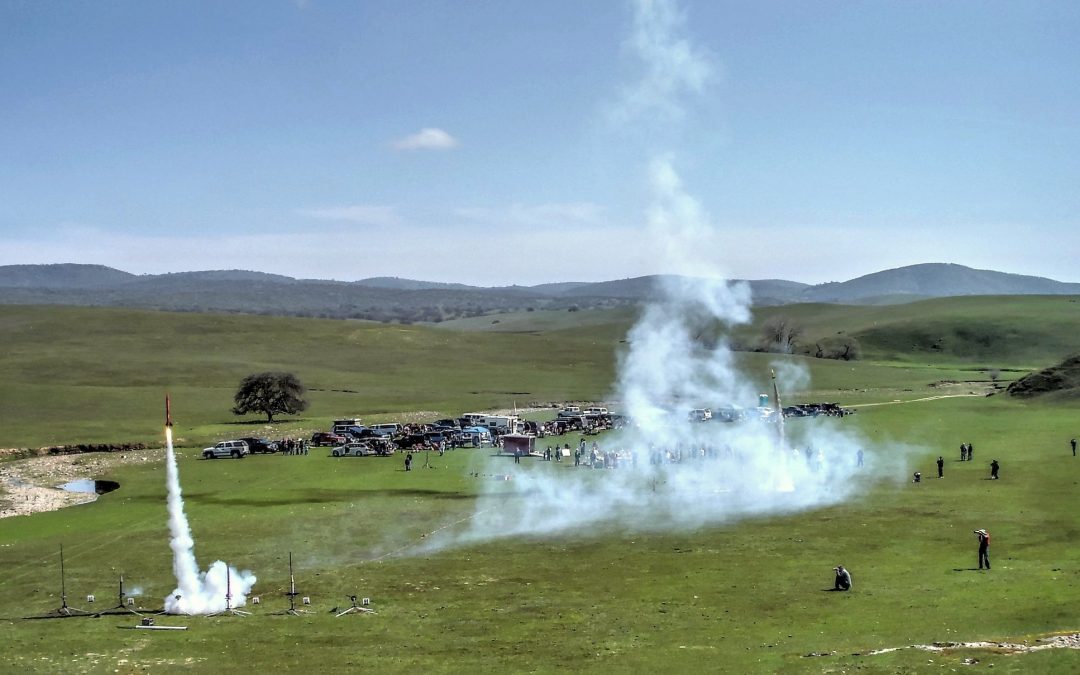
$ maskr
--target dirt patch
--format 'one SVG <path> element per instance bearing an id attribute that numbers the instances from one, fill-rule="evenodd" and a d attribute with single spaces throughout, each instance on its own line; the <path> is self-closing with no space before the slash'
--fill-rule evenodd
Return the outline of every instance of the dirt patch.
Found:
<path id="1" fill-rule="evenodd" d="M 72 492 L 59 488 L 62 484 L 81 479 L 94 479 L 106 475 L 115 467 L 127 464 L 154 462 L 160 462 L 165 454 L 163 449 L 141 450 L 40 456 L 0 463 L 0 490 L 4 494 L 0 500 L 0 518 L 55 510 L 67 506 L 95 501 L 97 494 Z"/>
<path id="2" fill-rule="evenodd" d="M 965 649 L 972 649 L 989 650 L 1003 654 L 1027 653 L 1057 648 L 1080 649 L 1080 632 L 1066 632 L 1038 638 L 1034 642 L 1024 641 L 1020 642 L 992 641 L 950 642 L 935 642 L 931 644 L 918 644 L 905 647 L 898 647 L 886 648 L 865 652 L 866 656 L 888 653 L 904 649 L 915 649 L 934 652 L 950 652 Z M 825 654 L 809 654 L 806 656 L 820 656 Z"/>

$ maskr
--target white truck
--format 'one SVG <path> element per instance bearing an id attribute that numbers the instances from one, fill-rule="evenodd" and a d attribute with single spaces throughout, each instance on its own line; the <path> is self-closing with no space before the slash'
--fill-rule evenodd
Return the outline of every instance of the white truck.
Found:
<path id="1" fill-rule="evenodd" d="M 469 420 L 470 425 L 484 427 L 492 431 L 500 434 L 515 433 L 523 429 L 523 424 L 517 415 L 498 415 L 482 413 L 465 413 L 461 418 Z"/>
<path id="2" fill-rule="evenodd" d="M 228 458 L 230 457 L 239 459 L 249 454 L 249 446 L 245 441 L 237 440 L 229 440 L 218 442 L 214 447 L 205 448 L 202 452 L 203 459 Z"/>

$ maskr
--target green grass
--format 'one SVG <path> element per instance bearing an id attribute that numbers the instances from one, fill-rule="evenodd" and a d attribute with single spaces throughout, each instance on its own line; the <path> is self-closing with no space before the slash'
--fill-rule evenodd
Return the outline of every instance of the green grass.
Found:
<path id="1" fill-rule="evenodd" d="M 609 386 L 618 340 L 602 325 L 515 334 L 390 327 L 345 322 L 2 307 L 0 324 L 11 347 L 0 366 L 8 390 L 1 398 L 3 446 L 26 442 L 155 439 L 160 435 L 160 391 L 168 388 L 188 446 L 181 450 L 181 479 L 201 565 L 220 558 L 256 573 L 263 603 L 250 618 L 164 618 L 191 627 L 184 633 L 128 631 L 135 617 L 27 621 L 20 618 L 59 607 L 58 546 L 64 544 L 70 604 L 94 592 L 98 608 L 114 605 L 116 576 L 143 587 L 147 604 L 157 606 L 174 585 L 165 516 L 164 469 L 159 459 L 118 468 L 110 475 L 122 488 L 88 505 L 0 522 L 0 616 L 4 617 L 3 667 L 13 672 L 117 671 L 277 672 L 282 670 L 436 672 L 951 672 L 970 656 L 1000 672 L 1078 672 L 1080 653 L 1068 649 L 1007 656 L 981 650 L 939 654 L 908 650 L 867 657 L 868 650 L 944 640 L 1020 639 L 1080 627 L 1080 520 L 1075 516 L 1080 460 L 1071 458 L 1066 441 L 1079 434 L 1076 404 L 973 397 L 865 407 L 838 423 L 867 435 L 877 453 L 910 452 L 908 466 L 843 504 L 780 517 L 756 518 L 688 531 L 612 532 L 600 528 L 543 539 L 506 539 L 409 556 L 434 531 L 471 515 L 478 493 L 508 486 L 468 475 L 484 461 L 486 451 L 458 451 L 432 459 L 437 468 L 402 472 L 399 458 L 329 458 L 323 449 L 305 457 L 257 456 L 242 460 L 198 461 L 199 440 L 235 429 L 226 413 L 235 383 L 255 366 L 293 369 L 316 391 L 305 425 L 350 412 L 368 417 L 424 409 L 454 412 L 501 403 L 528 389 L 537 397 L 598 398 Z M 844 363 L 808 360 L 813 387 L 792 397 L 852 404 L 915 399 L 938 391 L 930 383 L 971 376 L 970 361 L 947 356 L 925 363 L 905 359 Z M 302 618 L 273 615 L 286 607 L 288 551 L 296 555 L 297 581 L 317 612 Z M 377 615 L 335 618 L 328 612 L 353 592 L 372 598 Z M 993 572 L 975 572 L 977 526 L 993 532 Z M 849 595 L 825 592 L 837 562 L 852 569 L 856 589 Z M 530 462 L 517 471 L 574 472 L 572 464 Z M 748 353 L 744 363 L 750 373 L 766 372 L 773 356 Z M 976 462 L 956 462 L 962 441 L 974 442 Z M 991 457 L 1002 462 L 1001 481 L 986 481 Z M 996 362 L 1021 364 L 1030 357 L 1001 352 Z M 945 479 L 932 478 L 939 453 L 946 458 Z M 914 486 L 907 478 L 917 468 L 928 478 Z"/>
<path id="2" fill-rule="evenodd" d="M 67 442 L 99 443 L 155 440 L 165 391 L 171 393 L 179 435 L 194 445 L 238 433 L 238 419 L 229 413 L 236 388 L 244 375 L 265 370 L 290 370 L 310 389 L 311 406 L 304 416 L 260 432 L 285 433 L 323 428 L 335 416 L 354 415 L 375 422 L 405 411 L 432 411 L 433 416 L 540 401 L 578 400 L 604 393 L 612 379 L 617 338 L 593 333 L 520 335 L 437 331 L 426 327 L 392 326 L 363 322 L 67 308 L 0 307 L 0 333 L 6 352 L 0 363 L 0 376 L 6 384 L 0 392 L 0 447 L 42 446 Z"/>

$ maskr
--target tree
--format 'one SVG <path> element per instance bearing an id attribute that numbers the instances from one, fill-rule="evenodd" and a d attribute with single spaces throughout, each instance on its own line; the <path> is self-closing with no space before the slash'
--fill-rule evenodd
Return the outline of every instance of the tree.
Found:
<path id="1" fill-rule="evenodd" d="M 766 351 L 774 351 L 784 353 L 793 353 L 797 340 L 802 334 L 803 330 L 801 326 L 788 317 L 781 315 L 773 316 L 763 324 L 762 329 L 763 346 Z"/>
<path id="2" fill-rule="evenodd" d="M 233 414 L 240 415 L 258 412 L 266 415 L 268 423 L 273 421 L 274 414 L 293 414 L 303 411 L 309 406 L 304 396 L 307 390 L 294 374 L 282 372 L 264 372 L 247 376 L 242 380 L 234 398 L 235 405 L 232 410 Z"/>

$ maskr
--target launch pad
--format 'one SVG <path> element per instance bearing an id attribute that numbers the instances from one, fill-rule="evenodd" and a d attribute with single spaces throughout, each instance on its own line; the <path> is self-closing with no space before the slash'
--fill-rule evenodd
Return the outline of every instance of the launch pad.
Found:
<path id="1" fill-rule="evenodd" d="M 291 550 L 289 556 L 290 583 L 288 591 L 284 593 L 289 599 L 289 608 L 276 614 L 299 616 L 306 614 L 311 614 L 310 610 L 304 609 L 297 609 L 295 602 L 296 597 L 301 594 L 296 589 L 293 565 L 293 558 Z M 309 604 L 310 600 L 305 597 L 304 604 Z"/>

